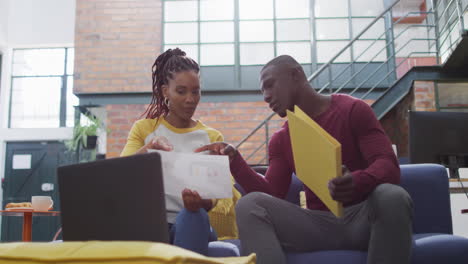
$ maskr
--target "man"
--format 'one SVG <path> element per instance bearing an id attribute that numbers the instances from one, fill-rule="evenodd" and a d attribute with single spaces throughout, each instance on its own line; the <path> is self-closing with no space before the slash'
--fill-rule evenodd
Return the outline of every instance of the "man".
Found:
<path id="1" fill-rule="evenodd" d="M 370 107 L 363 101 L 344 94 L 323 95 L 316 92 L 310 85 L 301 66 L 290 56 L 283 55 L 274 59 L 264 66 L 261 72 L 261 89 L 265 100 L 273 111 L 282 117 L 286 117 L 286 109 L 293 110 L 295 104 L 342 144 L 343 176 L 335 178 L 329 182 L 328 188 L 333 199 L 344 204 L 344 217 L 336 218 L 311 190 L 304 186 L 308 209 L 303 209 L 284 200 L 291 181 L 291 175 L 295 170 L 289 132 L 287 123 L 273 135 L 269 144 L 269 167 L 264 178 L 252 170 L 234 147 L 225 143 L 216 143 L 202 147 L 198 151 L 209 150 L 229 156 L 231 171 L 238 183 L 249 193 L 240 200 L 236 208 L 239 233 L 244 254 L 257 253 L 258 263 L 286 263 L 284 251 L 306 252 L 322 250 L 357 250 L 368 251 L 368 263 L 409 263 L 412 243 L 412 201 L 408 194 L 398 185 L 400 178 L 399 166 L 389 140 Z"/>

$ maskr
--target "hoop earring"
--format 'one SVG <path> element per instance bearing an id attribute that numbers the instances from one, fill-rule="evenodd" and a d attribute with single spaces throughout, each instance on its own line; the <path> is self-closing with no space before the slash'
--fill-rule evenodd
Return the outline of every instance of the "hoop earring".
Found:
<path id="1" fill-rule="evenodd" d="M 163 101 L 163 103 L 167 106 L 169 106 L 169 100 L 166 96 Z"/>

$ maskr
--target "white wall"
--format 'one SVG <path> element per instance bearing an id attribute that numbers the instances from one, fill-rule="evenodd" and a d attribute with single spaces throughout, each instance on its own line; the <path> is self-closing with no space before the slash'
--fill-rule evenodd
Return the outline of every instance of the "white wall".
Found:
<path id="1" fill-rule="evenodd" d="M 11 0 L 1 0 L 0 3 L 0 47 L 5 46 L 6 46 L 8 35 L 7 36 L 8 19 L 9 1 Z"/>
<path id="2" fill-rule="evenodd" d="M 10 0 L 8 28 L 8 44 L 13 47 L 18 46 L 50 45 L 65 44 L 74 44 L 75 12 L 75 0 Z"/>

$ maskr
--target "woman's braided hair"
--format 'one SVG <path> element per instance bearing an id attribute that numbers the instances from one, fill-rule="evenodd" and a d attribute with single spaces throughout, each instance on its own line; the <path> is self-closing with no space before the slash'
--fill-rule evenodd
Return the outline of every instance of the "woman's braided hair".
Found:
<path id="1" fill-rule="evenodd" d="M 152 99 L 150 104 L 142 116 L 146 116 L 147 119 L 152 119 L 167 115 L 169 111 L 168 107 L 164 102 L 165 99 L 162 90 L 162 86 L 169 84 L 169 79 L 173 79 L 173 74 L 184 71 L 193 71 L 199 74 L 199 65 L 192 59 L 186 56 L 185 52 L 178 48 L 173 49 L 168 49 L 157 57 L 152 67 Z"/>

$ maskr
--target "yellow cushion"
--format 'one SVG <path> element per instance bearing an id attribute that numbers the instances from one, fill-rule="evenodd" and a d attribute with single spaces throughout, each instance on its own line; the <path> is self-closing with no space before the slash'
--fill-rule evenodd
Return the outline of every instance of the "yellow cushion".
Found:
<path id="1" fill-rule="evenodd" d="M 134 242 L 114 241 L 110 242 L 98 241 L 90 241 L 88 242 L 41 243 L 0 243 L 0 263 L 5 264 L 16 264 L 21 263 L 27 264 L 62 263 L 70 264 L 111 263 L 125 264 L 162 263 L 181 264 L 185 263 L 198 264 L 215 264 L 219 263 L 238 264 L 255 264 L 255 254 L 245 257 L 215 258 L 207 257 L 175 246 L 161 243 L 141 242 Z"/>

